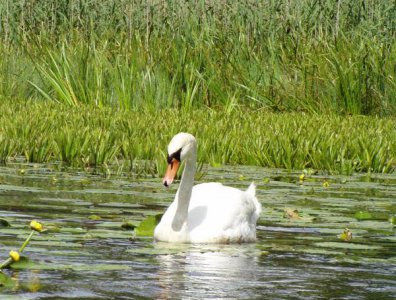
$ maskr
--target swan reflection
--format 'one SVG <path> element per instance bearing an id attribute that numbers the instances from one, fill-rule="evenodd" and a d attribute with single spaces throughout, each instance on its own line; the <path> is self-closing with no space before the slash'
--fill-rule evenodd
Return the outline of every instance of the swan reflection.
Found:
<path id="1" fill-rule="evenodd" d="M 156 298 L 161 299 L 189 299 L 193 298 L 197 299 L 214 298 L 219 299 L 244 298 L 248 298 L 252 291 L 249 287 L 255 287 L 258 279 L 258 262 L 260 253 L 255 244 L 211 246 L 207 245 L 174 245 L 158 243 L 154 246 L 162 253 L 166 248 L 168 254 L 161 254 L 157 256 L 159 268 L 157 275 L 159 289 Z"/>

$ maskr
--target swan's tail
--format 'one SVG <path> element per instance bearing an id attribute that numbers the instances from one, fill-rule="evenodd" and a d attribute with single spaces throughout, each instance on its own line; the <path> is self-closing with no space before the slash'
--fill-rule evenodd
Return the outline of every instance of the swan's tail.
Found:
<path id="1" fill-rule="evenodd" d="M 257 200 L 256 195 L 256 186 L 254 182 L 252 182 L 248 188 L 246 192 L 246 193 L 252 197 L 255 206 L 254 219 L 255 219 L 254 222 L 256 222 L 260 215 L 261 211 L 261 205 L 259 201 Z"/>
<path id="2" fill-rule="evenodd" d="M 255 197 L 256 193 L 256 186 L 254 182 L 252 182 L 248 188 L 246 192 L 253 197 Z"/>

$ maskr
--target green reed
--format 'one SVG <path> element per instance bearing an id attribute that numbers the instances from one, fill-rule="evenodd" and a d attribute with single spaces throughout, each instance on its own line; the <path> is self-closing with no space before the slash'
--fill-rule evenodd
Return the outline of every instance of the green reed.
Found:
<path id="1" fill-rule="evenodd" d="M 239 164 L 263 166 L 274 168 L 326 170 L 331 173 L 350 174 L 354 172 L 394 172 L 396 167 L 396 143 L 394 119 L 363 116 L 311 115 L 300 113 L 273 113 L 257 110 L 235 109 L 229 113 L 223 110 L 197 109 L 186 111 L 176 109 L 128 111 L 109 108 L 99 108 L 87 105 L 71 108 L 48 101 L 18 101 L 14 102 L 0 102 L 1 115 L 0 122 L 0 161 L 7 162 L 23 155 L 27 161 L 34 162 L 62 161 L 70 165 L 84 168 L 112 165 L 127 161 L 134 173 L 157 176 L 164 172 L 166 165 L 166 151 L 167 145 L 173 135 L 180 131 L 190 132 L 197 137 L 199 145 L 199 162 L 216 166 L 224 164 Z M 139 164 L 142 160 L 146 162 L 143 167 Z"/>
<path id="2" fill-rule="evenodd" d="M 179 108 L 186 110 L 205 107 L 222 108 L 231 111 L 239 107 L 262 108 L 278 112 L 300 111 L 318 113 L 389 115 L 396 112 L 396 70 L 393 65 L 396 58 L 396 5 L 394 1 L 333 1 L 329 0 L 277 1 L 263 1 L 245 0 L 235 1 L 133 0 L 78 1 L 74 0 L 40 1 L 5 0 L 0 3 L 0 101 L 12 101 L 16 99 L 48 99 L 74 106 L 85 104 L 118 107 L 135 110 L 140 109 Z"/>

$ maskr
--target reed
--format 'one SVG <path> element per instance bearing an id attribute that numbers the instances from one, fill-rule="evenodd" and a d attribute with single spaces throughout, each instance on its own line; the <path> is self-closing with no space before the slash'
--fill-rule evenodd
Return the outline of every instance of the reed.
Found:
<path id="1" fill-rule="evenodd" d="M 235 109 L 229 113 L 223 110 L 197 109 L 186 111 L 175 109 L 128 111 L 84 105 L 74 108 L 47 101 L 18 101 L 14 102 L 0 102 L 0 109 L 2 113 L 0 120 L 0 160 L 6 163 L 22 155 L 30 162 L 43 162 L 62 161 L 69 165 L 85 168 L 112 165 L 127 162 L 133 172 L 143 175 L 160 176 L 166 166 L 166 147 L 171 137 L 179 131 L 186 131 L 196 135 L 199 145 L 199 162 L 216 166 L 226 164 L 240 164 L 300 170 L 310 168 L 334 173 L 351 174 L 355 172 L 375 172 L 390 173 L 396 170 L 396 156 L 395 119 L 364 116 L 310 115 L 301 113 L 275 113 Z M 145 161 L 143 165 L 136 162 Z"/>
<path id="2" fill-rule="evenodd" d="M 242 106 L 252 109 L 264 109 L 276 112 L 291 112 L 300 111 L 312 113 L 394 115 L 396 111 L 396 70 L 393 65 L 396 58 L 396 5 L 394 1 L 359 1 L 303 0 L 257 1 L 251 0 L 229 1 L 139 0 L 43 1 L 3 0 L 0 5 L 0 101 L 12 101 L 16 99 L 49 99 L 72 106 L 88 104 L 100 107 L 108 106 L 133 110 L 167 108 L 190 110 L 206 107 L 230 111 Z"/>

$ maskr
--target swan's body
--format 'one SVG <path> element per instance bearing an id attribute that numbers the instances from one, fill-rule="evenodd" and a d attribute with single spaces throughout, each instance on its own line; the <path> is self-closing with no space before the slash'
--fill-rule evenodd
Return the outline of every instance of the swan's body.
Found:
<path id="1" fill-rule="evenodd" d="M 167 186 L 172 182 L 177 170 L 180 161 L 186 160 L 185 169 L 183 173 L 180 185 L 174 200 L 165 213 L 155 229 L 154 236 L 155 240 L 159 241 L 181 243 L 210 243 L 251 242 L 256 240 L 256 223 L 261 211 L 261 206 L 255 196 L 255 184 L 251 184 L 247 191 L 243 191 L 217 183 L 203 183 L 193 187 L 194 177 L 196 169 L 196 140 L 191 134 L 179 133 L 172 140 L 168 148 L 169 155 L 168 159 L 169 167 L 164 179 L 164 185 Z"/>

